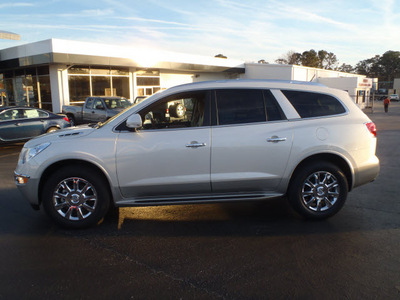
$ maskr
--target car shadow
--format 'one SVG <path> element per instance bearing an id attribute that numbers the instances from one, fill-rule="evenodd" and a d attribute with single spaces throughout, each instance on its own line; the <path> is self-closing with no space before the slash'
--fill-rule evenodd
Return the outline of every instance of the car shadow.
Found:
<path id="1" fill-rule="evenodd" d="M 337 215 L 329 219 L 317 221 L 304 219 L 295 213 L 288 204 L 285 198 L 279 198 L 261 202 L 239 203 L 213 204 L 184 205 L 149 207 L 133 207 L 116 209 L 105 217 L 100 225 L 83 230 L 63 231 L 75 236 L 96 237 L 100 236 L 159 237 L 241 237 L 307 235 L 314 235 L 351 232 L 378 231 L 384 229 L 400 229 L 400 222 L 386 222 L 387 218 L 383 215 L 377 218 L 376 213 L 367 209 L 359 209 L 355 211 L 351 206 L 343 208 Z"/>

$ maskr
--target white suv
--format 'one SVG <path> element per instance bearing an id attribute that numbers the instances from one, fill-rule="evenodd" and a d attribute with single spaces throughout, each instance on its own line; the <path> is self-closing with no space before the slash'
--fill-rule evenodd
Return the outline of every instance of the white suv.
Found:
<path id="1" fill-rule="evenodd" d="M 86 126 L 73 128 L 42 136 L 27 142 L 21 152 L 15 175 L 17 186 L 35 209 L 42 206 L 48 215 L 61 226 L 77 228 L 93 225 L 103 218 L 111 204 L 117 207 L 127 206 L 186 204 L 229 201 L 260 200 L 287 195 L 289 201 L 295 210 L 305 217 L 322 219 L 332 216 L 341 209 L 351 189 L 374 180 L 379 172 L 379 159 L 375 156 L 376 142 L 376 129 L 374 124 L 352 101 L 346 92 L 311 83 L 251 80 L 231 80 L 229 81 L 203 82 L 174 87 L 152 96 L 107 121 L 94 127 Z M 155 118 L 156 114 L 170 101 L 185 103 L 185 114 L 180 118 Z"/>

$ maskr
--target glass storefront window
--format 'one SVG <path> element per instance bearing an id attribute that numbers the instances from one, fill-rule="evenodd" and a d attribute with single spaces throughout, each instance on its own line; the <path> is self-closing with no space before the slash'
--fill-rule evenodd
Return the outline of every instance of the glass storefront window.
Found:
<path id="1" fill-rule="evenodd" d="M 130 95 L 129 68 L 107 68 L 83 66 L 75 66 L 68 69 L 69 78 L 70 100 L 71 102 L 78 101 L 83 101 L 88 96 L 122 96 L 129 99 Z M 85 89 L 82 88 L 84 85 Z"/>
<path id="2" fill-rule="evenodd" d="M 112 77 L 112 85 L 115 92 L 114 96 L 121 96 L 127 98 L 128 100 L 130 96 L 129 81 L 129 77 L 114 77 L 116 76 Z"/>
<path id="3" fill-rule="evenodd" d="M 48 75 L 50 74 L 49 70 L 49 66 L 41 66 L 43 67 L 38 67 L 37 70 L 37 75 Z"/>
<path id="4" fill-rule="evenodd" d="M 40 97 L 40 101 L 37 106 L 51 111 L 52 109 L 51 86 L 50 88 L 50 76 L 46 75 L 48 76 L 39 76 Z"/>
<path id="5" fill-rule="evenodd" d="M 52 111 L 52 102 L 50 85 L 49 68 L 48 66 L 36 67 L 38 68 L 33 67 L 21 69 L 6 71 L 3 74 L 4 78 L 2 81 L 3 84 L 0 93 L 1 101 L 3 105 L 13 105 L 37 107 L 41 107 Z M 47 75 L 38 76 L 41 74 L 45 74 Z"/>
<path id="6" fill-rule="evenodd" d="M 2 93 L 6 95 L 5 96 L 3 99 L 3 103 L 4 103 L 7 105 L 15 105 L 14 91 L 14 88 L 13 79 L 9 78 L 4 80 L 4 87 L 5 91 Z"/>
<path id="7" fill-rule="evenodd" d="M 102 76 L 92 76 L 92 95 L 95 96 L 104 96 L 106 95 L 106 91 L 107 89 L 111 89 L 111 86 L 110 77 Z"/>
<path id="8" fill-rule="evenodd" d="M 76 67 L 72 67 L 68 69 L 68 73 L 71 74 L 89 74 L 89 67 L 83 66 L 78 67 L 80 66 Z"/>
<path id="9" fill-rule="evenodd" d="M 137 77 L 137 85 L 140 86 L 159 86 L 160 84 L 160 78 L 158 77 Z"/>
<path id="10" fill-rule="evenodd" d="M 109 75 L 111 74 L 111 70 L 109 69 L 94 68 L 90 68 L 90 73 L 93 75 Z"/>
<path id="11" fill-rule="evenodd" d="M 90 77 L 88 76 L 69 76 L 69 85 L 70 101 L 73 102 L 79 101 L 83 101 L 87 98 L 86 97 L 90 96 Z"/>
<path id="12" fill-rule="evenodd" d="M 129 75 L 129 69 L 127 68 L 123 68 L 119 69 L 112 69 L 111 71 L 113 76 L 114 75 Z"/>

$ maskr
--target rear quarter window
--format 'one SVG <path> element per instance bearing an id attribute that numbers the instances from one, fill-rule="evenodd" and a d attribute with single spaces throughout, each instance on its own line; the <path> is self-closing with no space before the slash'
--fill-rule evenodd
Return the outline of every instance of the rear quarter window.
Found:
<path id="1" fill-rule="evenodd" d="M 326 94 L 298 91 L 282 90 L 282 92 L 290 102 L 299 114 L 301 118 L 308 118 L 325 116 L 342 114 L 346 112 L 346 110 L 340 101 L 334 97 Z"/>

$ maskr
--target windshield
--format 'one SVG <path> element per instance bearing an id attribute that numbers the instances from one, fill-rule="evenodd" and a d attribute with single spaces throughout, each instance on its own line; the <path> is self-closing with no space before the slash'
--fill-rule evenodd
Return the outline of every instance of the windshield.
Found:
<path id="1" fill-rule="evenodd" d="M 104 101 L 108 109 L 113 109 L 126 108 L 132 105 L 127 99 L 123 98 L 111 98 L 109 99 L 104 99 Z"/>

